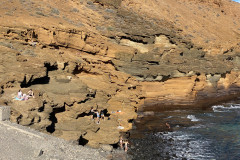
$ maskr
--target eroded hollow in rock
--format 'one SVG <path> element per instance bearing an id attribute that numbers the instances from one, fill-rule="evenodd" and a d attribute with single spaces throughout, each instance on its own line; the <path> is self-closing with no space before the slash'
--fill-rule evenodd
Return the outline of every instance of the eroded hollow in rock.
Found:
<path id="1" fill-rule="evenodd" d="M 50 114 L 50 118 L 49 118 L 51 122 L 52 122 L 50 126 L 46 127 L 47 132 L 52 133 L 55 131 L 55 124 L 57 121 L 56 116 L 55 118 L 55 113 L 53 112 L 51 113 Z"/>
<path id="2" fill-rule="evenodd" d="M 110 145 L 113 146 L 114 149 L 117 149 L 119 146 L 119 144 L 117 143 L 113 144 Z"/>
<path id="3" fill-rule="evenodd" d="M 50 117 L 49 118 L 52 123 L 51 124 L 51 125 L 46 128 L 47 132 L 52 133 L 55 131 L 55 123 L 57 123 L 57 119 L 55 115 L 57 113 L 64 112 L 65 111 L 65 107 L 61 107 L 63 108 L 54 108 L 52 113 L 50 113 Z"/>
<path id="4" fill-rule="evenodd" d="M 89 142 L 89 141 L 81 136 L 79 139 L 78 144 L 84 146 Z"/>

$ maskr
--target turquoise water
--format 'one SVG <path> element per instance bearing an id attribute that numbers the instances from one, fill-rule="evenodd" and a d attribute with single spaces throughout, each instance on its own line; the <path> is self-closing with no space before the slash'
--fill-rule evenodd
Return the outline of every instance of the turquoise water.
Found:
<path id="1" fill-rule="evenodd" d="M 212 106 L 211 108 L 203 110 L 200 109 L 196 110 L 175 110 L 167 111 L 144 117 L 140 120 L 139 124 L 133 133 L 132 140 L 132 148 L 129 154 L 133 155 L 134 159 L 188 159 L 205 160 L 209 159 L 224 160 L 236 160 L 240 159 L 240 103 L 236 102 L 232 103 L 227 103 L 220 105 Z M 169 123 L 171 125 L 171 129 L 169 130 L 164 126 L 165 122 Z M 142 135 L 140 136 L 133 136 L 137 133 Z"/>

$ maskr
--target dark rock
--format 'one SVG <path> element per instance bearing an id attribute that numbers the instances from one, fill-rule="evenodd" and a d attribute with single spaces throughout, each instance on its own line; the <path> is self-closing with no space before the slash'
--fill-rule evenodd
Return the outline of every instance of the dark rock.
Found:
<path id="1" fill-rule="evenodd" d="M 40 150 L 36 150 L 34 151 L 35 157 L 39 157 L 43 155 L 44 152 L 41 148 Z"/>

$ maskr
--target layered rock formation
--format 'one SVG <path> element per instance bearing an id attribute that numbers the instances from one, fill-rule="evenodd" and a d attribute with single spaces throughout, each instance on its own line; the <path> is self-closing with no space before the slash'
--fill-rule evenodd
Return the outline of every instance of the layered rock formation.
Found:
<path id="1" fill-rule="evenodd" d="M 180 106 L 189 105 L 203 105 L 217 102 L 239 94 L 239 60 L 240 52 L 239 47 L 240 29 L 239 4 L 225 0 L 219 1 L 202 1 L 182 0 L 177 2 L 172 0 L 155 1 L 151 0 L 142 2 L 133 0 L 114 0 L 110 1 L 100 0 L 37 1 L 25 0 L 17 1 L 1 2 L 0 49 L 1 57 L 0 70 L 1 104 L 12 105 L 12 121 L 23 125 L 30 126 L 43 132 L 48 132 L 56 136 L 69 140 L 78 140 L 80 144 L 86 144 L 97 147 L 101 144 L 114 144 L 118 142 L 120 132 L 124 132 L 130 130 L 132 126 L 132 120 L 137 117 L 136 111 L 143 107 L 176 105 Z M 97 124 L 91 120 L 89 113 L 91 107 L 100 110 L 104 110 L 109 119 Z M 14 101 L 17 91 L 21 88 L 25 94 L 30 88 L 34 90 L 36 97 L 25 101 Z"/>

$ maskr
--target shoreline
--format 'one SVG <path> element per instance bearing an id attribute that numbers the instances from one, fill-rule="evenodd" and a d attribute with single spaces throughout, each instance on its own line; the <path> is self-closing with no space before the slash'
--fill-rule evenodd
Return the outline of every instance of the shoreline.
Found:
<path id="1" fill-rule="evenodd" d="M 167 159 L 176 158 L 188 158 L 190 153 L 193 159 L 195 159 L 194 156 L 200 154 L 200 156 L 206 156 L 205 152 L 199 152 L 197 145 L 190 145 L 196 142 L 200 142 L 197 144 L 202 144 L 202 150 L 205 147 L 209 147 L 206 143 L 210 145 L 210 148 L 218 148 L 210 143 L 213 141 L 222 146 L 221 151 L 213 152 L 217 150 L 214 150 L 206 153 L 211 153 L 216 157 L 212 157 L 218 159 L 218 153 L 221 155 L 225 155 L 225 150 L 222 144 L 227 144 L 232 141 L 231 137 L 237 135 L 238 127 L 233 128 L 233 124 L 237 126 L 239 119 L 239 99 L 236 100 L 228 101 L 212 108 L 212 110 L 202 110 L 200 107 L 199 110 L 189 108 L 188 110 L 174 110 L 167 111 L 160 113 L 155 113 L 155 115 L 148 114 L 146 117 L 142 117 L 138 123 L 134 133 L 131 140 L 136 147 L 138 147 L 138 151 L 133 147 L 131 151 L 134 155 L 134 158 L 138 157 L 151 159 L 151 157 L 156 157 L 156 155 L 161 155 L 163 160 L 167 157 Z M 178 151 L 188 151 L 192 149 L 195 152 L 186 152 L 183 154 L 178 154 L 176 147 L 178 147 Z M 166 122 L 171 125 L 171 129 L 169 131 L 164 124 Z M 228 157 L 234 157 L 233 155 L 229 154 Z M 229 139 L 226 142 L 224 138 Z M 203 139 L 197 139 L 202 137 Z M 233 141 L 237 143 L 239 141 Z M 199 137 L 199 135 L 203 135 Z M 153 149 L 157 149 L 153 151 Z M 234 138 L 238 139 L 237 137 Z"/>
<path id="2" fill-rule="evenodd" d="M 4 8 L 1 12 L 0 39 L 0 73 L 0 104 L 11 106 L 11 121 L 24 126 L 28 126 L 44 133 L 49 132 L 54 136 L 80 144 L 98 148 L 102 145 L 112 148 L 118 144 L 121 132 L 126 132 L 132 130 L 134 121 L 137 117 L 137 110 L 141 111 L 141 106 L 150 106 L 144 110 L 162 111 L 173 108 L 195 107 L 204 108 L 212 102 L 217 103 L 240 94 L 240 60 L 239 55 L 240 51 L 238 25 L 240 21 L 238 6 L 234 3 L 226 1 L 218 4 L 214 2 L 193 2 L 189 0 L 183 2 L 173 2 L 168 0 L 147 2 L 143 1 L 134 2 L 118 0 L 118 5 L 102 0 L 101 3 L 94 0 L 85 0 L 60 3 L 60 1 L 25 1 L 2 2 Z M 92 108 L 99 111 L 104 110 L 109 119 L 100 123 L 91 120 L 89 113 Z M 12 100 L 20 88 L 25 92 L 30 89 L 34 91 L 34 99 L 19 101 Z M 216 24 L 222 24 L 216 32 Z M 200 22 L 197 26 L 195 22 Z"/>

